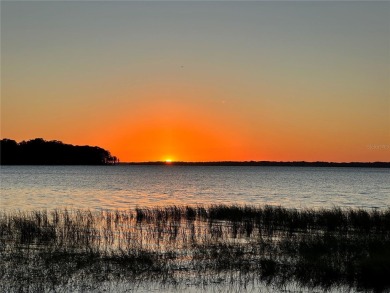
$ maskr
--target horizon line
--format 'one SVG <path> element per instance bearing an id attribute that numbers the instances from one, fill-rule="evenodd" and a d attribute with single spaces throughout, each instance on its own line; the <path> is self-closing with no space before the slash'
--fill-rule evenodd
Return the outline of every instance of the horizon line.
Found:
<path id="1" fill-rule="evenodd" d="M 347 162 L 347 161 L 342 162 L 326 161 L 269 161 L 265 160 L 259 161 L 252 160 L 246 161 L 236 161 L 232 160 L 216 161 L 168 161 L 160 160 L 158 161 L 153 161 L 125 162 L 121 162 L 118 164 L 149 165 L 147 164 L 154 165 L 158 164 L 165 165 L 181 165 L 179 164 L 186 165 L 184 164 L 193 165 L 197 165 L 216 164 L 214 165 L 223 164 L 227 165 L 229 164 L 246 165 L 244 164 L 251 165 L 259 165 L 264 164 L 262 165 L 275 164 L 277 165 L 282 164 L 290 165 L 292 164 L 297 165 L 301 164 L 314 165 L 318 164 L 329 165 L 351 165 L 355 164 L 372 165 L 390 165 L 390 161 L 364 161 L 366 162 L 358 161 L 351 161 Z"/>

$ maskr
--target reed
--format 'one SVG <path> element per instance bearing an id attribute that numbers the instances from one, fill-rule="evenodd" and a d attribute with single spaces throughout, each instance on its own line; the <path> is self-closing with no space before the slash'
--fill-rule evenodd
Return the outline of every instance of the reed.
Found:
<path id="1" fill-rule="evenodd" d="M 123 282 L 133 287 L 138 282 L 159 282 L 163 284 L 180 284 L 189 280 L 198 284 L 214 284 L 223 280 L 230 283 L 237 277 L 241 286 L 256 282 L 281 287 L 294 283 L 302 287 L 328 289 L 336 286 L 381 292 L 390 289 L 390 210 L 332 209 L 315 210 L 311 209 L 300 210 L 269 206 L 265 207 L 213 205 L 209 206 L 174 206 L 150 208 L 138 208 L 126 211 L 55 210 L 51 211 L 13 212 L 0 211 L 0 292 L 48 291 L 71 286 L 82 288 L 106 282 Z"/>

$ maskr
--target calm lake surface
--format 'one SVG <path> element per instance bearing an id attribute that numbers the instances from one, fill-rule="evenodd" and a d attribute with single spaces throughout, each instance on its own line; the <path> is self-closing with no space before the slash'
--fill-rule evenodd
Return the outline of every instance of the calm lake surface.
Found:
<path id="1" fill-rule="evenodd" d="M 1 190 L 0 205 L 3 210 L 21 210 L 67 208 L 94 209 L 127 209 L 141 206 L 219 204 L 279 205 L 290 208 L 330 208 L 334 206 L 346 208 L 388 208 L 390 204 L 390 169 L 348 168 L 276 167 L 180 166 L 135 166 L 120 165 L 116 166 L 1 166 Z"/>

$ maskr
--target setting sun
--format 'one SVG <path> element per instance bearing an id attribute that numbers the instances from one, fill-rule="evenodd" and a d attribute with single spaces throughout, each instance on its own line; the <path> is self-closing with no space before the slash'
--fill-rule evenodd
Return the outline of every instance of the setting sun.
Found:
<path id="1" fill-rule="evenodd" d="M 140 292 L 153 291 L 214 292 L 345 291 L 390 292 L 390 87 L 390 1 L 40 1 L 0 0 L 1 83 L 0 126 L 0 227 L 6 227 L 0 233 L 0 292 L 35 291 L 84 291 Z"/>
<path id="2" fill-rule="evenodd" d="M 34 138 L 62 141 L 76 145 L 92 145 L 104 148 L 124 162 L 160 162 L 165 163 L 181 161 L 203 162 L 208 161 L 302 161 L 369 162 L 389 160 L 390 130 L 388 95 L 389 53 L 388 39 L 389 35 L 389 3 L 376 0 L 374 4 L 350 3 L 273 3 L 258 1 L 230 4 L 199 1 L 195 4 L 160 1 L 149 3 L 126 1 L 115 3 L 85 3 L 81 1 L 50 1 L 41 6 L 33 1 L 2 1 L 1 40 L 6 46 L 2 52 L 2 60 L 1 137 L 21 141 Z"/>

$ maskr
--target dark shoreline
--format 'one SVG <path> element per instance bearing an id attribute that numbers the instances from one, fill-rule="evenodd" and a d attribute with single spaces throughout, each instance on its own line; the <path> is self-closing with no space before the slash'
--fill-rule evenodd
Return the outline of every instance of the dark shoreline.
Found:
<path id="1" fill-rule="evenodd" d="M 176 161 L 172 162 L 158 161 L 152 161 L 148 162 L 121 162 L 113 164 L 84 164 L 80 163 L 68 164 L 55 163 L 45 164 L 36 164 L 32 163 L 26 164 L 6 164 L 0 162 L 0 166 L 119 166 L 183 166 L 215 166 L 238 167 L 301 167 L 338 168 L 390 168 L 390 162 L 309 162 L 301 161 L 286 162 L 264 161 L 221 161 L 199 162 L 190 162 Z"/>
<path id="2" fill-rule="evenodd" d="M 363 168 L 390 168 L 390 162 L 315 162 L 297 161 L 287 162 L 265 161 L 224 161 L 202 162 L 185 162 L 179 161 L 175 162 L 153 161 L 151 162 L 127 162 L 119 163 L 119 165 L 148 165 L 152 166 L 161 165 L 188 166 L 271 166 L 294 167 L 340 167 Z"/>

